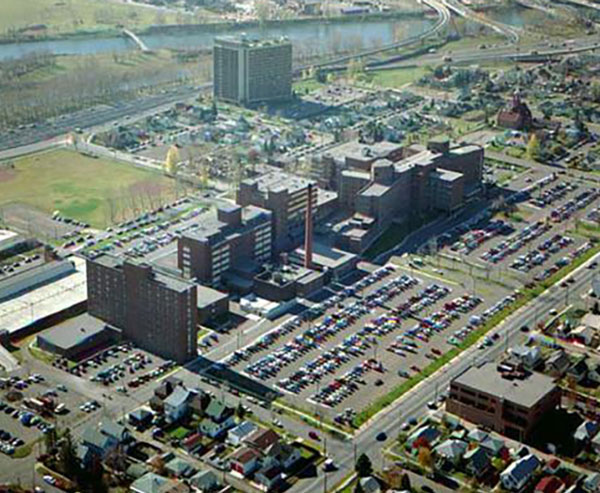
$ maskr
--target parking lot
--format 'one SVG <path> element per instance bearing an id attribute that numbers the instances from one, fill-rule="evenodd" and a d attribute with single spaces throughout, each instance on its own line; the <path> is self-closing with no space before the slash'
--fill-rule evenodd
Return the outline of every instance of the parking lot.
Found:
<path id="1" fill-rule="evenodd" d="M 175 362 L 163 360 L 159 357 L 138 349 L 129 342 L 100 350 L 74 365 L 63 359 L 56 360 L 52 365 L 74 375 L 98 384 L 102 388 L 106 387 L 107 392 L 101 392 L 100 397 L 112 399 L 111 394 L 112 390 L 125 394 L 158 378 L 175 366 Z M 96 409 L 90 402 L 86 402 L 78 408 L 84 412 L 91 412 Z"/>
<path id="2" fill-rule="evenodd" d="M 483 218 L 479 223 L 461 226 L 443 235 L 439 242 L 446 255 L 491 269 L 496 268 L 506 271 L 522 279 L 544 280 L 563 266 L 567 265 L 591 246 L 586 237 L 573 232 L 576 219 L 583 218 L 592 211 L 600 195 L 599 191 L 585 183 L 573 181 L 565 182 L 560 175 L 554 173 L 545 176 L 509 197 L 508 202 L 517 206 L 516 212 L 492 220 Z"/>
<path id="3" fill-rule="evenodd" d="M 498 298 L 486 300 L 467 292 L 463 286 L 439 279 L 431 279 L 425 274 L 416 274 L 388 265 L 349 285 L 344 290 L 298 317 L 289 320 L 223 360 L 236 369 L 281 391 L 290 402 L 300 407 L 315 406 L 337 421 L 349 420 L 368 403 L 385 394 L 406 379 L 417 374 L 430 363 L 441 356 L 492 315 L 492 306 L 496 311 L 504 307 L 498 301 L 508 293 L 496 290 Z"/>
<path id="4" fill-rule="evenodd" d="M 0 452 L 9 455 L 13 455 L 17 448 L 36 440 L 48 433 L 57 426 L 63 426 L 66 421 L 74 423 L 78 416 L 83 414 L 78 407 L 89 401 L 68 386 L 49 376 L 35 374 L 29 375 L 15 376 L 0 380 L 2 391 L 0 398 Z M 96 410 L 102 406 L 98 401 L 94 403 Z"/>

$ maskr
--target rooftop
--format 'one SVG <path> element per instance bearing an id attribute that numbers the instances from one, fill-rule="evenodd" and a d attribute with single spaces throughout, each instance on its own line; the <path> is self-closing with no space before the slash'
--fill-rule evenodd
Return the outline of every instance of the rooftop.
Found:
<path id="1" fill-rule="evenodd" d="M 255 227 L 260 223 L 270 220 L 271 213 L 264 209 L 253 206 L 247 206 L 242 208 L 242 226 L 232 226 L 218 220 L 217 210 L 211 210 L 197 217 L 195 223 L 196 227 L 184 233 L 182 237 L 196 240 L 204 242 L 218 242 L 227 238 L 243 234 L 246 229 L 250 229 Z"/>
<path id="2" fill-rule="evenodd" d="M 344 160 L 348 158 L 356 160 L 373 160 L 379 158 L 386 157 L 390 154 L 402 148 L 402 145 L 395 143 L 384 141 L 378 142 L 371 144 L 365 144 L 358 141 L 351 141 L 332 148 L 327 151 L 328 155 L 337 160 Z"/>
<path id="3" fill-rule="evenodd" d="M 38 337 L 55 346 L 66 350 L 83 343 L 88 339 L 93 337 L 106 330 L 110 330 L 105 322 L 86 313 L 70 319 L 50 329 L 45 333 L 38 335 Z"/>
<path id="4" fill-rule="evenodd" d="M 228 298 L 228 294 L 219 291 L 202 285 L 197 285 L 197 308 L 203 308 L 224 299 Z"/>
<path id="5" fill-rule="evenodd" d="M 289 45 L 291 44 L 288 38 L 284 36 L 268 38 L 259 38 L 242 33 L 238 35 L 224 35 L 215 38 L 215 44 L 231 44 L 249 47 L 263 47 L 281 45 Z"/>
<path id="6" fill-rule="evenodd" d="M 494 395 L 522 406 L 527 407 L 531 407 L 556 388 L 556 386 L 552 378 L 539 373 L 529 373 L 525 378 L 520 380 L 503 378 L 501 373 L 497 371 L 496 366 L 493 362 L 487 362 L 478 366 L 472 366 L 462 374 L 456 378 L 453 382 L 487 394 Z"/>
<path id="7" fill-rule="evenodd" d="M 244 180 L 243 183 L 249 185 L 256 185 L 261 193 L 274 192 L 280 192 L 286 190 L 291 193 L 307 188 L 309 184 L 317 185 L 315 181 L 307 178 L 301 177 L 280 171 L 273 171 L 254 178 L 249 178 Z"/>
<path id="8" fill-rule="evenodd" d="M 87 299 L 86 276 L 86 263 L 82 258 L 70 257 L 75 265 L 75 272 L 70 275 L 40 286 L 32 290 L 0 303 L 0 326 L 12 332 L 19 330 L 38 320 L 54 314 L 83 302 Z"/>

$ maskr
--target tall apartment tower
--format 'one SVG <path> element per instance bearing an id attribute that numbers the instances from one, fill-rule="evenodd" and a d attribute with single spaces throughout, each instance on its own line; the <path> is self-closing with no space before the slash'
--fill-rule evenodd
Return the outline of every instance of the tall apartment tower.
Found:
<path id="1" fill-rule="evenodd" d="M 255 40 L 242 36 L 225 36 L 215 38 L 213 53 L 214 77 L 214 98 L 225 101 L 245 105 L 263 102 L 285 100 L 291 98 L 292 78 L 292 44 L 285 38 Z"/>
<path id="2" fill-rule="evenodd" d="M 102 255 L 93 260 L 87 259 L 88 313 L 122 330 L 123 336 L 143 349 L 168 359 L 183 363 L 197 357 L 197 289 L 195 284 L 182 278 L 159 271 L 147 264 L 123 260 L 107 255 Z"/>

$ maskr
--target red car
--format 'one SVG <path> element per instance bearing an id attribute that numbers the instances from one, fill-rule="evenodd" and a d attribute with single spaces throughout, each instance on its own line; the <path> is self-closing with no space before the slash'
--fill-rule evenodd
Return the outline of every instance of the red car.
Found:
<path id="1" fill-rule="evenodd" d="M 320 441 L 320 438 L 318 434 L 314 431 L 310 431 L 308 434 L 309 438 L 310 438 L 316 441 Z"/>

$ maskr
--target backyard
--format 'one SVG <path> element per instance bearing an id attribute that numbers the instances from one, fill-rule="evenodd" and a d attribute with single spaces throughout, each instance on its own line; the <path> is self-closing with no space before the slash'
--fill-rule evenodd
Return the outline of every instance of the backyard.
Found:
<path id="1" fill-rule="evenodd" d="M 174 182 L 163 175 L 101 158 L 97 159 L 66 150 L 58 150 L 29 156 L 13 161 L 0 163 L 0 208 L 9 204 L 17 204 L 32 207 L 48 214 L 58 211 L 64 216 L 86 222 L 96 227 L 104 227 L 113 221 L 125 219 L 128 215 L 155 207 L 174 197 Z M 36 184 L 35 190 L 31 187 L 32 183 Z"/>

